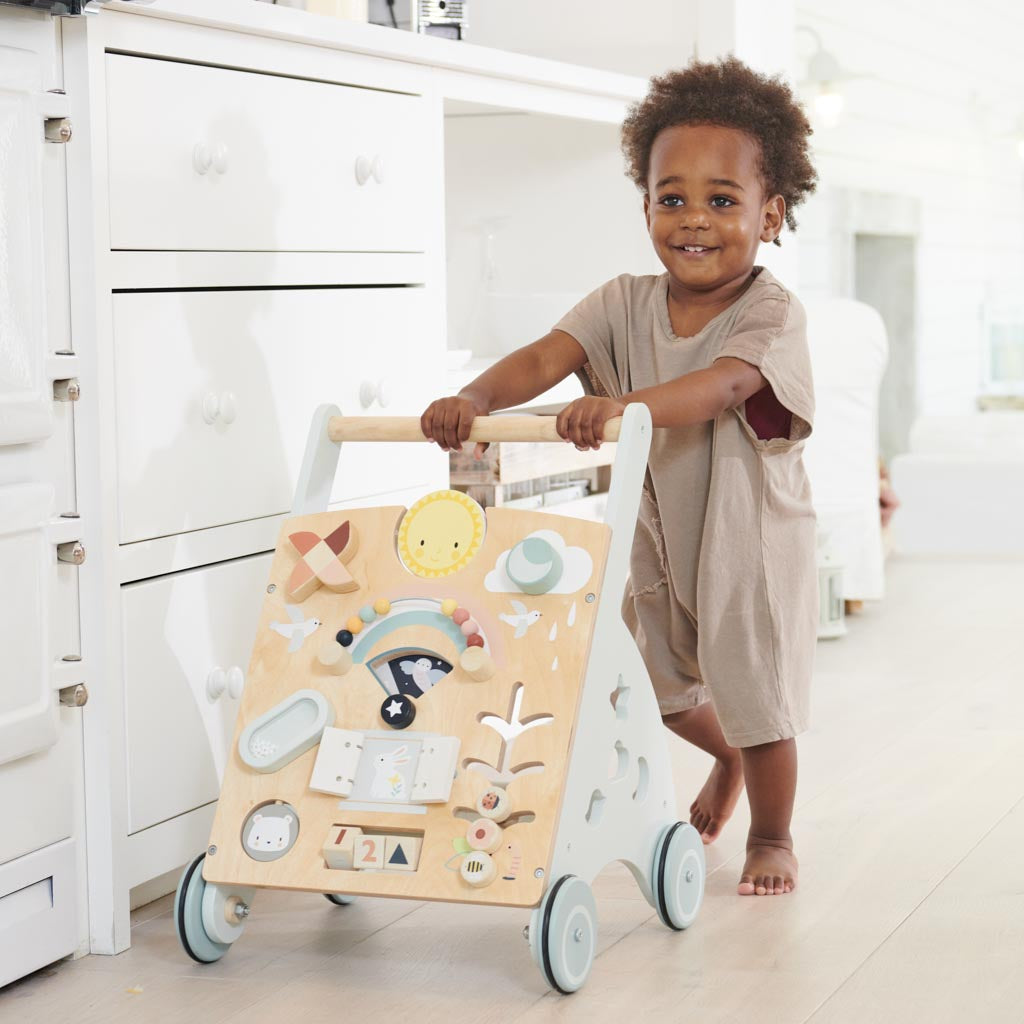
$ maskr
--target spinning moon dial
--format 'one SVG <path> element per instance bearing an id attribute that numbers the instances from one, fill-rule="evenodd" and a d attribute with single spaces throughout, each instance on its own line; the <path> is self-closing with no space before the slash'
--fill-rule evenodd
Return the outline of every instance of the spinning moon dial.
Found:
<path id="1" fill-rule="evenodd" d="M 417 576 L 428 578 L 444 576 L 459 571 L 475 556 L 483 541 L 485 529 L 485 518 L 482 508 L 472 499 L 459 491 L 445 490 L 430 493 L 410 507 L 401 520 L 398 536 L 398 553 L 404 565 Z"/>
<path id="2" fill-rule="evenodd" d="M 562 558 L 552 544 L 540 537 L 528 537 L 514 546 L 509 554 L 506 567 L 506 573 L 511 581 L 524 593 L 535 595 L 547 593 L 560 581 L 563 567 Z"/>

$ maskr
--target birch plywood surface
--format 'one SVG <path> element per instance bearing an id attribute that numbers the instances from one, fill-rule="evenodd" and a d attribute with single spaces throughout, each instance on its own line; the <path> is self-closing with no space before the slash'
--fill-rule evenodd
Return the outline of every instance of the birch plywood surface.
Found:
<path id="1" fill-rule="evenodd" d="M 484 544 L 464 569 L 428 580 L 409 573 L 395 552 L 402 507 L 302 515 L 285 522 L 279 537 L 210 843 L 217 851 L 205 859 L 204 877 L 214 883 L 520 906 L 537 905 L 545 888 L 610 535 L 607 525 L 521 510 L 489 509 Z M 297 690 L 320 692 L 335 710 L 334 728 L 359 731 L 384 730 L 397 738 L 425 732 L 461 738 L 456 774 L 448 804 L 427 804 L 425 813 L 355 810 L 344 798 L 308 789 L 318 749 L 316 745 L 275 772 L 263 773 L 248 766 L 239 755 L 238 740 L 245 728 Z M 318 654 L 360 609 L 380 599 L 395 604 L 408 599 L 455 600 L 478 624 L 496 671 L 487 681 L 474 682 L 458 663 L 464 642 L 429 621 L 396 626 L 386 615 L 360 632 L 351 647 L 356 663 L 341 676 L 320 664 Z M 489 591 L 483 582 L 502 554 L 535 530 L 555 530 L 569 548 L 585 549 L 593 567 L 571 592 L 536 595 Z M 464 838 L 480 794 L 489 787 L 488 766 L 515 774 L 506 787 L 513 804 L 513 821 L 505 823 L 502 846 L 494 855 L 499 877 L 487 887 L 473 889 L 458 873 L 461 857 L 453 842 Z M 416 700 L 417 715 L 407 731 L 390 730 L 380 717 L 387 693 L 368 665 L 382 654 L 403 649 L 432 651 L 454 669 Z M 324 865 L 321 848 L 336 823 L 387 833 L 424 835 L 417 871 L 334 870 Z M 300 603 L 288 598 L 288 582 L 302 557 L 288 538 L 305 530 L 324 538 L 350 520 L 357 543 L 345 566 L 360 589 L 339 594 L 322 585 Z M 257 861 L 245 851 L 242 834 L 246 819 L 259 805 L 288 802 L 298 815 L 298 833 L 290 850 L 277 860 Z M 272 624 L 292 624 L 287 605 L 297 607 L 302 622 L 319 621 L 296 651 Z M 538 723 L 509 745 L 488 721 L 515 718 L 524 723 L 539 716 Z M 534 819 L 514 820 L 520 812 L 532 812 Z M 528 610 L 526 624 L 513 601 Z"/>

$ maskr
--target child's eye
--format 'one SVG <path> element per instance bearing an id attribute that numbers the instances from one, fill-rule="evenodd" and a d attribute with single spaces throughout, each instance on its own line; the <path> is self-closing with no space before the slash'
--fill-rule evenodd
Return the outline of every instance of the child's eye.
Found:
<path id="1" fill-rule="evenodd" d="M 674 195 L 665 196 L 659 199 L 659 204 L 669 207 L 675 207 L 680 206 L 684 203 L 681 198 Z"/>
<path id="2" fill-rule="evenodd" d="M 712 200 L 712 205 L 721 208 L 725 208 L 736 204 L 731 198 L 724 196 L 715 196 Z"/>

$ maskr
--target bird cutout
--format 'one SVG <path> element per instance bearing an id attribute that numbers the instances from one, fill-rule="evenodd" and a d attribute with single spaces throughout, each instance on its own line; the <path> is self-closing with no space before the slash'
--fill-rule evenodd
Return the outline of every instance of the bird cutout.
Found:
<path id="1" fill-rule="evenodd" d="M 420 694 L 424 693 L 439 681 L 444 678 L 447 672 L 439 668 L 434 668 L 431 659 L 421 656 L 414 661 L 404 660 L 399 663 L 400 669 L 410 675 L 414 684 L 419 688 Z"/>
<path id="2" fill-rule="evenodd" d="M 542 617 L 542 613 L 536 610 L 528 611 L 526 607 L 521 601 L 513 599 L 510 602 L 513 608 L 514 614 L 500 613 L 498 619 L 515 628 L 514 639 L 518 639 L 524 636 L 529 628 Z"/>
<path id="3" fill-rule="evenodd" d="M 569 612 L 567 622 L 568 627 L 572 627 L 575 625 L 577 605 L 574 600 Z"/>
<path id="4" fill-rule="evenodd" d="M 286 604 L 285 608 L 291 622 L 283 623 L 276 621 L 270 622 L 270 628 L 290 641 L 288 648 L 288 653 L 293 653 L 299 650 L 307 638 L 314 633 L 321 624 L 321 620 L 314 618 L 304 619 L 299 608 L 293 605 Z"/>
<path id="5" fill-rule="evenodd" d="M 301 603 L 322 585 L 335 592 L 343 593 L 359 590 L 359 584 L 353 578 L 344 564 L 354 557 L 358 545 L 356 531 L 347 520 L 324 538 L 311 531 L 302 531 L 289 535 L 290 541 L 301 557 L 291 573 L 286 588 L 289 598 Z"/>

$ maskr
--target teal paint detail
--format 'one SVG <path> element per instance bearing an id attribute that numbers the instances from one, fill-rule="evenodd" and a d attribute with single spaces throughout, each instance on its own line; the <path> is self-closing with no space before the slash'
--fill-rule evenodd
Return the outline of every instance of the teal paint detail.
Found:
<path id="1" fill-rule="evenodd" d="M 375 628 L 365 631 L 352 650 L 353 661 L 357 663 L 363 663 L 366 650 L 380 638 L 398 629 L 413 625 L 422 625 L 434 627 L 450 637 L 461 652 L 467 645 L 461 630 L 451 619 L 440 612 L 410 611 L 392 615 Z"/>

